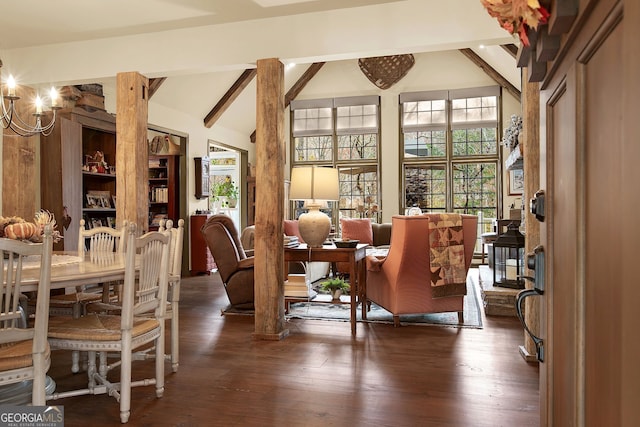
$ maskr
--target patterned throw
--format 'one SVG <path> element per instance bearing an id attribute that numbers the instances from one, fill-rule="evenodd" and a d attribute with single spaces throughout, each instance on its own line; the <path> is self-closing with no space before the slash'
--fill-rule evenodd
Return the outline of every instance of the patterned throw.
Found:
<path id="1" fill-rule="evenodd" d="M 429 236 L 432 294 L 434 298 L 466 295 L 466 276 L 462 218 L 460 214 L 429 214 Z"/>

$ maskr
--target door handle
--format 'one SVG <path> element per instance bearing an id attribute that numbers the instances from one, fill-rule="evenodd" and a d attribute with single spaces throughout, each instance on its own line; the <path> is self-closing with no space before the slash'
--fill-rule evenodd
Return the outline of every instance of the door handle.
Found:
<path id="1" fill-rule="evenodd" d="M 530 201 L 530 211 L 536 218 L 539 222 L 544 222 L 545 216 L 545 194 L 544 190 L 538 190 L 534 195 L 534 196 Z"/>
<path id="2" fill-rule="evenodd" d="M 534 288 L 520 291 L 516 296 L 516 313 L 527 334 L 532 338 L 536 348 L 536 355 L 539 362 L 544 362 L 544 345 L 543 340 L 532 332 L 526 323 L 522 310 L 522 304 L 527 297 L 534 296 L 539 296 L 544 294 L 544 282 L 545 267 L 544 249 L 541 245 L 535 247 L 533 253 L 527 255 L 527 264 L 528 268 L 534 270 L 534 277 L 523 276 L 523 278 L 534 283 Z"/>
<path id="3" fill-rule="evenodd" d="M 534 343 L 536 348 L 536 355 L 539 362 L 544 362 L 544 351 L 543 340 L 532 332 L 527 325 L 522 311 L 522 304 L 525 298 L 532 296 L 539 296 L 543 294 L 534 288 L 535 289 L 530 289 L 522 290 L 517 294 L 516 299 L 516 312 L 518 317 L 526 332 L 530 336 Z M 525 277 L 525 279 L 531 280 L 533 279 L 529 277 Z"/>

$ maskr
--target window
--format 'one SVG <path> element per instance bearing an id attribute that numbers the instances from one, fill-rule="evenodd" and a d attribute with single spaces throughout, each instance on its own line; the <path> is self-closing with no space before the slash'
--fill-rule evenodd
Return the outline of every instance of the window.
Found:
<path id="1" fill-rule="evenodd" d="M 404 211 L 416 205 L 426 212 L 454 212 L 478 214 L 488 218 L 496 218 L 499 206 L 499 167 L 500 157 L 498 140 L 499 86 L 472 89 L 405 93 L 400 95 L 401 121 L 403 141 L 402 163 L 404 198 Z"/>
<path id="2" fill-rule="evenodd" d="M 333 218 L 333 224 L 338 224 L 339 217 L 370 217 L 376 223 L 379 219 L 380 212 L 379 189 L 379 107 L 380 101 L 378 96 L 366 96 L 329 99 L 291 101 L 292 127 L 292 166 L 313 164 L 334 167 L 339 170 L 340 200 L 336 203 L 331 203 L 327 211 Z M 303 202 L 296 202 L 294 214 L 296 218 L 304 211 Z"/>

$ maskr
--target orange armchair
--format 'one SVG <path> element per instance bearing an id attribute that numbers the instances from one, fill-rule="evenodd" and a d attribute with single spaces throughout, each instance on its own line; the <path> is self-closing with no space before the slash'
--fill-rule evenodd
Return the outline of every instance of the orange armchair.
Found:
<path id="1" fill-rule="evenodd" d="M 395 327 L 400 325 L 399 315 L 406 314 L 448 312 L 458 312 L 459 321 L 463 322 L 463 295 L 459 295 L 433 298 L 430 280 L 431 274 L 429 233 L 429 214 L 417 216 L 393 216 L 390 248 L 387 256 L 381 259 L 369 256 L 367 262 L 366 300 L 374 302 L 393 314 Z M 462 215 L 462 227 L 465 263 L 465 273 L 467 273 L 472 259 L 476 240 L 478 218 L 472 215 Z"/>

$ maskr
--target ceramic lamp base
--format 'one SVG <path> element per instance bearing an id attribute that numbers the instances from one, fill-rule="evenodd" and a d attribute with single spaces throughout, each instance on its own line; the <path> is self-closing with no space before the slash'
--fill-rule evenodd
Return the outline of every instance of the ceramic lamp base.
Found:
<path id="1" fill-rule="evenodd" d="M 327 215 L 320 211 L 318 207 L 310 206 L 308 212 L 301 215 L 298 219 L 298 224 L 300 235 L 308 246 L 314 248 L 320 248 L 330 233 L 331 223 L 330 219 Z"/>

